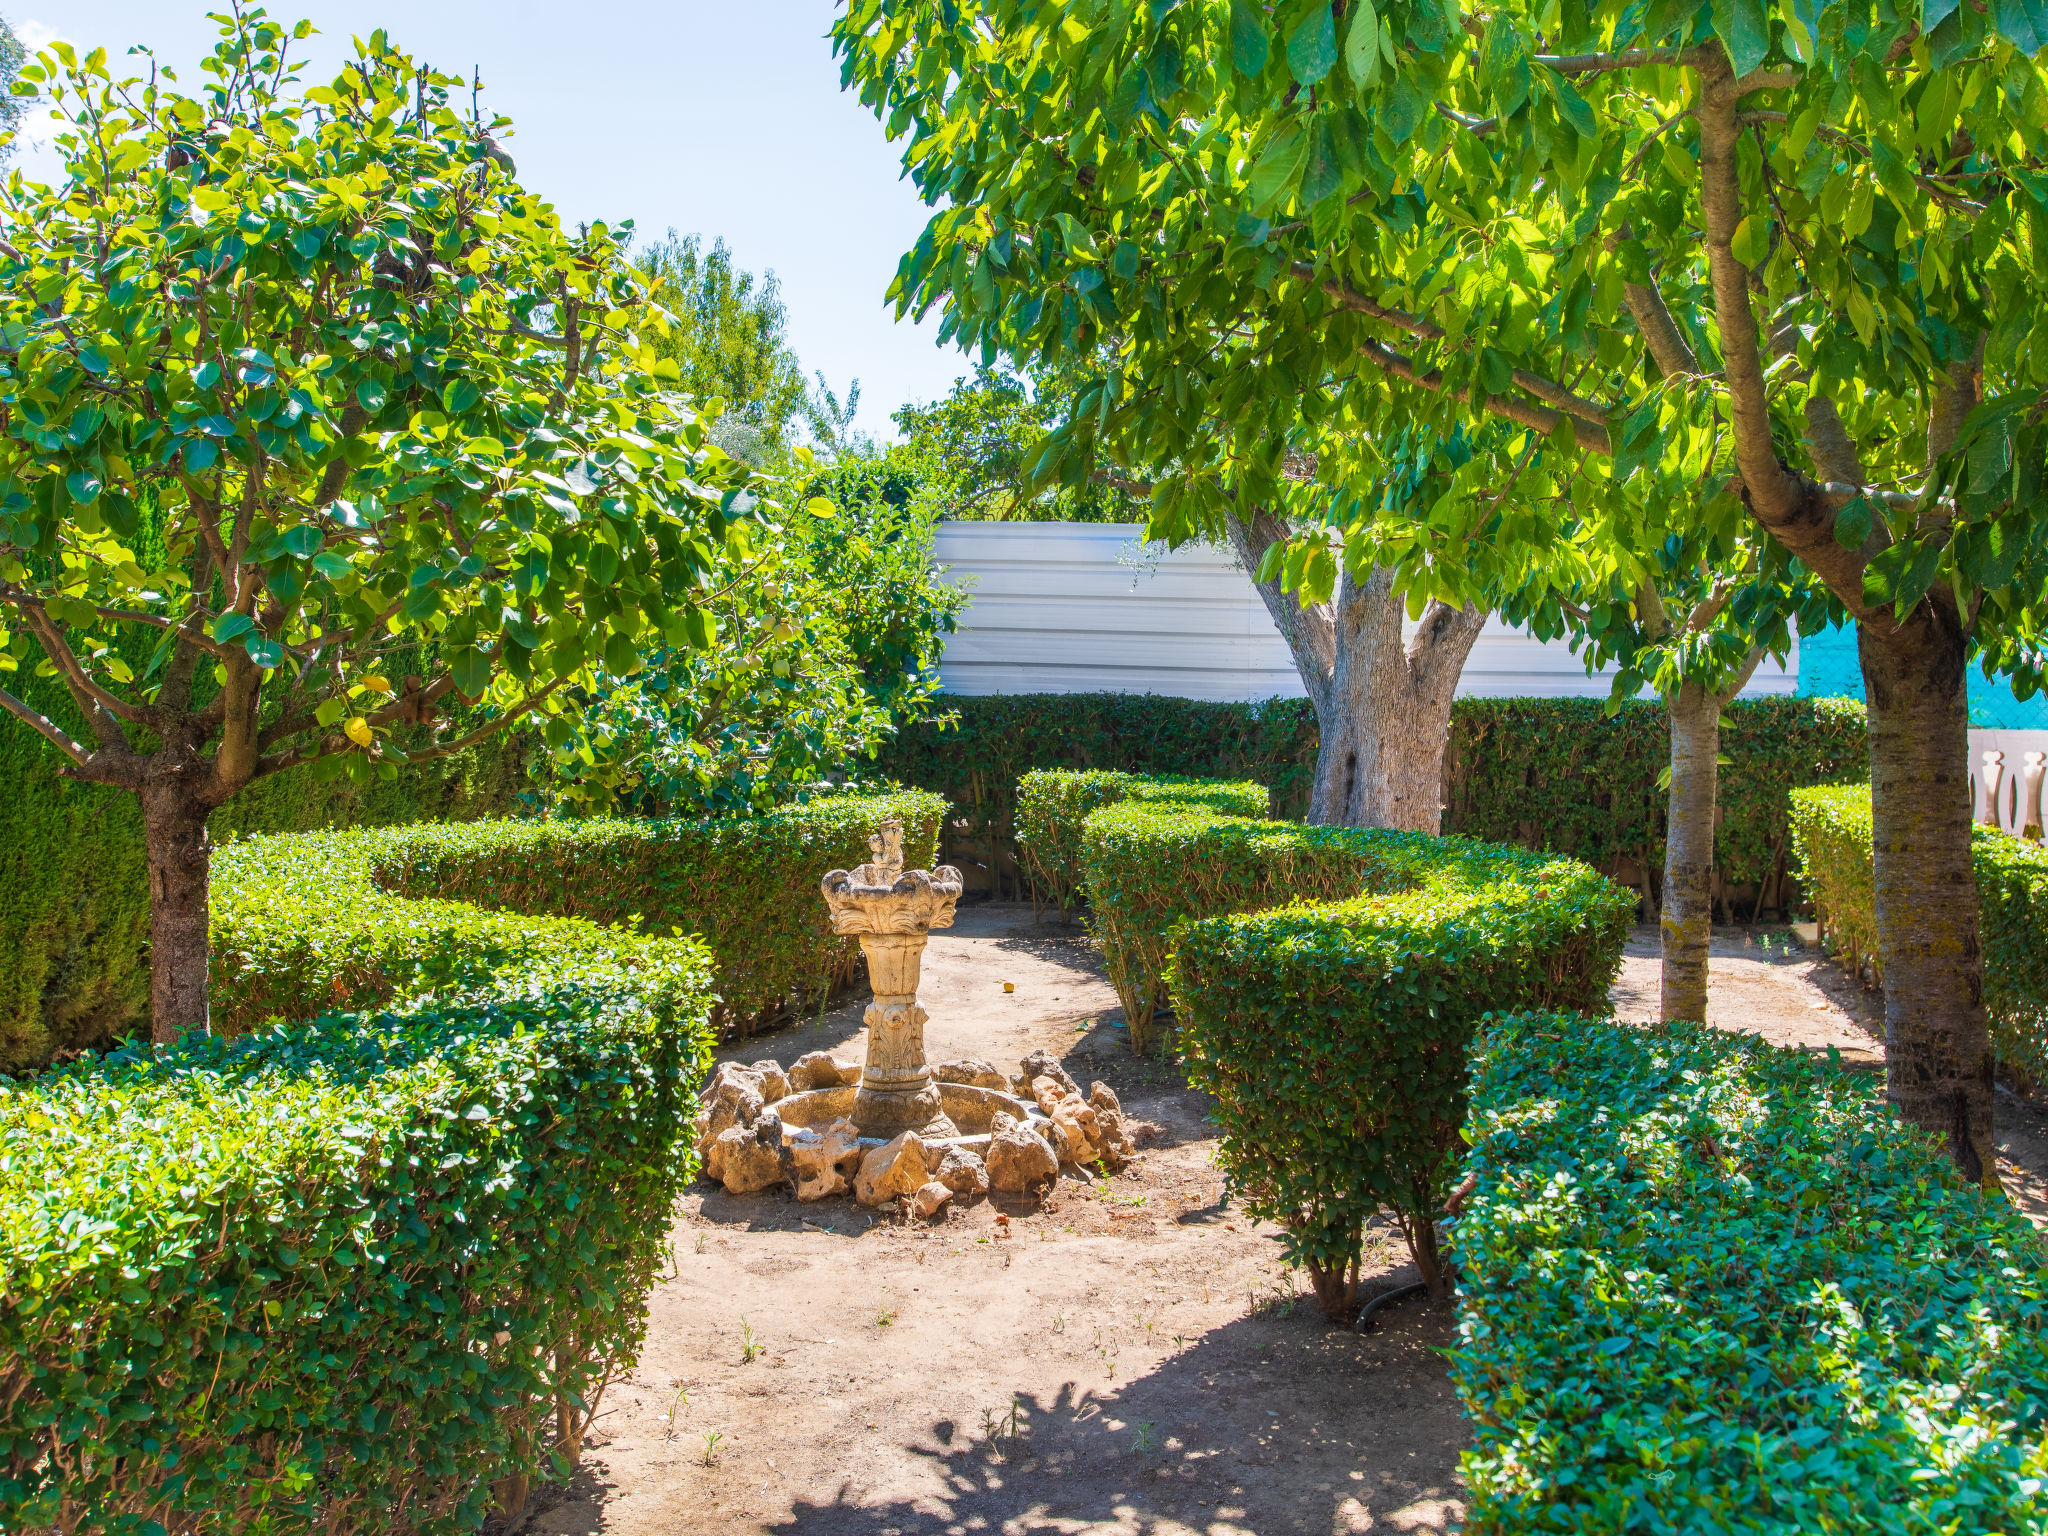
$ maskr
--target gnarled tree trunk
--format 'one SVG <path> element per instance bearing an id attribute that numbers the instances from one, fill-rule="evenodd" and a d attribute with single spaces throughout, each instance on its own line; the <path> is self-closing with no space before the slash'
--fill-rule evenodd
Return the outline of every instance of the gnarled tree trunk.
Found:
<path id="1" fill-rule="evenodd" d="M 158 1044 L 173 1044 L 186 1030 L 208 1028 L 210 851 L 206 823 L 209 808 L 177 790 L 151 786 L 140 793 L 151 896 L 151 987 L 152 1041 Z"/>
<path id="2" fill-rule="evenodd" d="M 1308 819 L 1312 823 L 1440 832 L 1443 764 L 1452 702 L 1463 666 L 1488 616 L 1481 610 L 1431 601 L 1413 637 L 1402 642 L 1402 602 L 1392 589 L 1392 573 L 1381 567 L 1361 582 L 1342 575 L 1332 602 L 1306 607 L 1276 582 L 1255 583 L 1276 625 L 1288 642 L 1319 724 L 1320 745 Z M 1284 522 L 1262 511 L 1248 520 L 1229 519 L 1231 540 L 1248 573 L 1255 573 L 1265 549 L 1289 536 Z"/>
<path id="3" fill-rule="evenodd" d="M 1922 600 L 1899 625 L 1874 616 L 1858 624 L 1859 651 L 1866 686 L 1872 787 L 1875 914 L 1885 991 L 1888 1099 L 1905 1120 L 1945 1137 L 1949 1152 L 1966 1178 L 1995 1186 L 1994 1057 L 1984 1005 L 1978 894 L 1973 868 L 1967 742 L 1966 641 L 1953 600 L 1944 591 Z"/>

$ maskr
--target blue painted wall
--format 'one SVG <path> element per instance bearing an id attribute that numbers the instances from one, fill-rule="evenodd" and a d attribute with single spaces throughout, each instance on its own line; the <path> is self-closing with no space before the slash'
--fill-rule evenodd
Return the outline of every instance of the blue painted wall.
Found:
<path id="1" fill-rule="evenodd" d="M 1801 697 L 1848 696 L 1862 701 L 1864 694 L 1853 624 L 1800 638 L 1798 692 Z M 1980 729 L 2048 729 L 2048 693 L 2037 694 L 2025 703 L 2017 699 L 2006 679 L 1988 680 L 1974 663 L 1968 671 L 1969 724 Z"/>

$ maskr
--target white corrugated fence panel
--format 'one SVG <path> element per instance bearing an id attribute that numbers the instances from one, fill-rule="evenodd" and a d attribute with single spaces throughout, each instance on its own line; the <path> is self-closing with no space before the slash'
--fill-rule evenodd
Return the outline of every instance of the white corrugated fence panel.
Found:
<path id="1" fill-rule="evenodd" d="M 1249 701 L 1304 693 L 1289 651 L 1249 580 L 1228 550 L 1200 545 L 1173 551 L 1143 543 L 1141 524 L 944 523 L 936 531 L 936 558 L 972 596 L 944 653 L 940 671 L 945 691 L 961 695 L 1095 691 L 1150 692 L 1219 701 Z M 1458 693 L 1469 696 L 1608 696 L 1612 670 L 1590 677 L 1564 641 L 1541 642 L 1494 619 L 1488 623 L 1465 666 Z M 1748 697 L 1796 692 L 1796 651 L 1788 666 L 1766 661 L 1743 694 Z"/>

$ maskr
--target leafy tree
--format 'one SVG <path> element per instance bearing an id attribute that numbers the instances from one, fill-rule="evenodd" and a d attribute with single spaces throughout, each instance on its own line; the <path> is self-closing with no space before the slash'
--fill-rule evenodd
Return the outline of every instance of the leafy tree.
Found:
<path id="1" fill-rule="evenodd" d="M 728 535 L 755 507 L 745 467 L 709 443 L 643 328 L 660 326 L 611 230 L 566 237 L 550 207 L 510 179 L 490 137 L 505 125 L 462 119 L 448 103 L 451 85 L 374 34 L 332 84 L 295 93 L 288 31 L 256 14 L 226 18 L 201 91 L 184 95 L 167 69 L 147 81 L 115 79 L 104 56 L 58 45 L 22 71 L 62 112 L 65 179 L 53 188 L 15 180 L 0 192 L 0 614 L 7 622 L 4 666 L 32 665 L 61 679 L 91 729 L 81 741 L 4 689 L 0 704 L 63 750 L 68 776 L 136 793 L 144 818 L 152 894 L 152 1014 L 158 1041 L 207 1020 L 207 815 L 256 779 L 307 762 L 315 776 L 393 772 L 561 700 L 597 661 L 627 674 L 645 646 L 704 647 L 714 639 L 707 581 Z M 477 700 L 482 723 L 408 755 L 393 734 L 446 716 Z M 140 666 L 123 659 L 123 643 L 144 632 L 152 642 Z"/>
<path id="2" fill-rule="evenodd" d="M 677 364 L 685 392 L 704 402 L 720 401 L 724 409 L 711 430 L 721 446 L 758 468 L 783 460 L 792 446 L 792 428 L 805 422 L 809 397 L 801 368 L 787 338 L 787 313 L 774 272 L 760 278 L 736 268 L 722 238 L 705 251 L 700 235 L 679 238 L 672 230 L 665 239 L 635 253 L 633 261 L 653 301 L 668 311 L 672 322 L 666 334 L 651 337 L 656 354 Z"/>
<path id="3" fill-rule="evenodd" d="M 23 67 L 27 62 L 27 51 L 11 24 L 0 17 L 0 134 L 13 135 L 19 131 L 33 97 L 33 85 L 28 96 L 17 92 L 15 88 Z M 0 163 L 12 156 L 14 145 L 11 138 L 0 149 Z"/>
<path id="4" fill-rule="evenodd" d="M 929 406 L 905 405 L 892 416 L 902 438 L 887 455 L 915 466 L 912 471 L 940 502 L 944 518 L 979 521 L 1126 522 L 1142 517 L 1144 488 L 1126 479 L 1106 459 L 1077 484 L 1041 486 L 1032 474 L 1050 436 L 1069 416 L 1076 391 L 1071 377 L 1044 376 L 1031 380 L 982 364 L 971 379 L 959 378 L 948 396 Z"/>
<path id="5" fill-rule="evenodd" d="M 1887 981 L 1888 1093 L 1902 1115 L 1944 1139 L 1965 1175 L 1992 1181 L 1992 1055 L 1984 1018 L 1966 794 L 1964 666 L 1974 650 L 2030 687 L 2040 678 L 2043 313 L 2048 93 L 2037 60 L 2048 25 L 2013 0 L 1981 8 L 1937 0 L 1906 14 L 1878 0 L 1552 5 L 1513 0 L 1480 13 L 1448 0 L 1189 0 L 852 0 L 834 28 L 847 80 L 910 141 L 905 162 L 937 211 L 897 277 L 900 304 L 945 304 L 948 336 L 1058 362 L 1114 345 L 1114 362 L 1077 400 L 1069 438 L 1078 454 L 1105 440 L 1145 465 L 1182 464 L 1155 501 L 1162 526 L 1261 501 L 1301 420 L 1335 451 L 1405 427 L 1491 420 L 1519 428 L 1490 451 L 1495 481 L 1541 479 L 1495 526 L 1486 498 L 1442 510 L 1467 536 L 1546 544 L 1563 503 L 1617 534 L 1619 559 L 1649 561 L 1609 509 L 1685 500 L 1706 528 L 1739 521 L 1767 561 L 1796 562 L 1858 626 L 1870 707 L 1879 922 Z"/>

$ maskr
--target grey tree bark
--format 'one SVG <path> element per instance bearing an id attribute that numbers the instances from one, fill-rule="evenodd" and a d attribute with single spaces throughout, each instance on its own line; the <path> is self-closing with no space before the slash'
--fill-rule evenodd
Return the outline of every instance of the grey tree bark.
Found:
<path id="1" fill-rule="evenodd" d="M 1704 1022 L 1706 1016 L 1712 913 L 1713 858 L 1718 806 L 1719 719 L 1727 704 L 1749 680 L 1762 655 L 1753 651 L 1739 674 L 1721 691 L 1710 690 L 1696 682 L 1685 684 L 1669 703 L 1671 752 L 1661 933 L 1661 1017 Z"/>
<path id="2" fill-rule="evenodd" d="M 1318 722 L 1321 742 L 1307 821 L 1320 824 L 1441 832 L 1442 777 L 1451 705 L 1463 666 L 1488 616 L 1483 610 L 1431 601 L 1412 637 L 1402 642 L 1402 603 L 1392 590 L 1392 573 L 1381 567 L 1359 582 L 1341 575 L 1332 602 L 1306 607 L 1276 582 L 1256 583 L 1270 615 L 1287 640 Z M 1248 573 L 1254 575 L 1267 548 L 1289 536 L 1283 521 L 1262 510 L 1248 519 L 1228 519 L 1231 543 Z"/>

